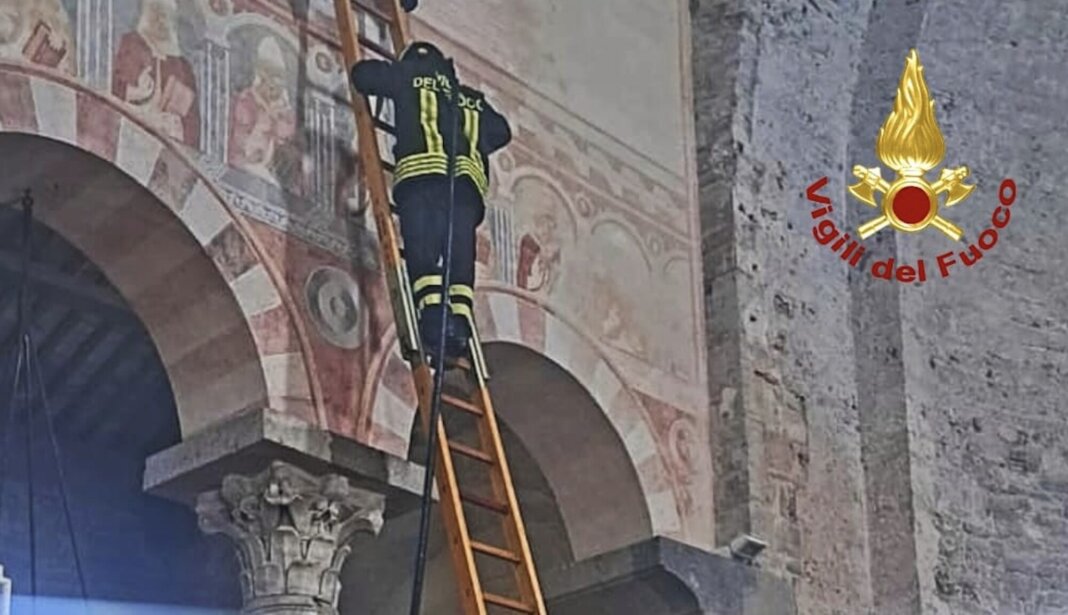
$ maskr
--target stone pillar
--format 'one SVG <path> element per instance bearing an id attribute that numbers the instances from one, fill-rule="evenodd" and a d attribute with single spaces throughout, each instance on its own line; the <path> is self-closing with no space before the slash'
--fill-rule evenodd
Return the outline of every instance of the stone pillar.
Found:
<path id="1" fill-rule="evenodd" d="M 275 461 L 266 471 L 254 476 L 229 475 L 224 478 L 220 489 L 202 494 L 197 498 L 196 508 L 201 529 L 209 533 L 224 533 L 235 543 L 241 568 L 241 583 L 245 614 L 300 615 L 337 615 L 341 568 L 351 549 L 348 543 L 359 532 L 379 533 L 383 522 L 385 497 L 378 493 L 352 487 L 347 479 L 338 475 L 315 476 L 287 463 Z"/>

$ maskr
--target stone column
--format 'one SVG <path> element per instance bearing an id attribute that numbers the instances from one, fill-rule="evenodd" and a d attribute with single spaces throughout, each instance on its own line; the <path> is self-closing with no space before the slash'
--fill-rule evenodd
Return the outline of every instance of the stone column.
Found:
<path id="1" fill-rule="evenodd" d="M 209 533 L 224 533 L 235 543 L 239 557 L 245 614 L 300 615 L 337 615 L 341 568 L 351 549 L 348 543 L 359 532 L 379 533 L 382 523 L 386 497 L 377 493 L 352 487 L 346 478 L 334 474 L 318 477 L 285 462 L 273 462 L 266 471 L 252 477 L 229 475 L 224 478 L 220 489 L 202 494 L 197 498 L 196 508 L 201 529 Z"/>

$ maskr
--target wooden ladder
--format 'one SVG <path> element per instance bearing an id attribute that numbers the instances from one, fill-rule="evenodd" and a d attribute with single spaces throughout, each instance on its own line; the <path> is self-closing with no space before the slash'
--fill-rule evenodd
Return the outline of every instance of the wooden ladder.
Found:
<path id="1" fill-rule="evenodd" d="M 488 375 L 476 331 L 470 346 L 472 361 L 461 361 L 457 370 L 451 373 L 441 397 L 442 419 L 438 421 L 435 451 L 437 468 L 436 481 L 445 530 L 465 615 L 491 615 L 507 613 L 547 614 L 487 385 Z M 382 118 L 383 101 L 377 99 L 373 113 L 370 100 L 352 90 L 351 98 L 356 120 L 360 177 L 369 194 L 402 352 L 410 364 L 424 427 L 429 428 L 434 379 L 419 338 L 409 281 L 402 256 L 387 179 L 394 165 L 381 156 L 394 132 L 389 120 Z M 393 61 L 410 40 L 408 19 L 397 0 L 335 0 L 336 17 L 347 70 L 366 56 Z M 499 528 L 493 537 L 477 541 L 468 520 L 476 518 L 487 521 L 479 527 Z M 467 422 L 467 430 L 455 430 L 455 440 L 446 432 Z M 466 442 L 460 436 L 471 435 Z"/>

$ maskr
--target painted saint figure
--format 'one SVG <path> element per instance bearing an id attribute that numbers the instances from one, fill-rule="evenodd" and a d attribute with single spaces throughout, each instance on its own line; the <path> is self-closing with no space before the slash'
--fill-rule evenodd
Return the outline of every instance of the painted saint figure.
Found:
<path id="1" fill-rule="evenodd" d="M 75 53 L 71 31 L 70 16 L 58 0 L 0 0 L 0 57 L 21 58 L 33 63 L 61 70 L 73 75 Z"/>
<path id="2" fill-rule="evenodd" d="M 551 214 L 542 213 L 535 216 L 535 229 L 531 232 L 525 233 L 519 243 L 519 257 L 517 267 L 516 283 L 520 288 L 534 292 L 549 292 L 556 280 L 561 251 L 559 243 L 556 239 L 557 222 Z"/>
<path id="3" fill-rule="evenodd" d="M 195 148 L 199 147 L 200 125 L 196 80 L 191 65 L 182 55 L 178 40 L 176 0 L 143 0 L 139 20 L 135 29 L 121 37 L 111 85 L 113 94 L 133 106 L 171 138 Z"/>
<path id="4" fill-rule="evenodd" d="M 254 62 L 252 83 L 234 97 L 231 109 L 231 128 L 228 146 L 228 158 L 230 163 L 277 185 L 288 175 L 282 165 L 297 128 L 295 111 L 287 86 L 287 70 L 281 46 L 271 35 L 263 37 L 258 46 Z"/>

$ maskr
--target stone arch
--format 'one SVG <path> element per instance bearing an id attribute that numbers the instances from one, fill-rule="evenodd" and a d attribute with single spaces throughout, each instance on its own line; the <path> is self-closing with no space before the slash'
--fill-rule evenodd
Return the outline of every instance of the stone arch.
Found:
<path id="1" fill-rule="evenodd" d="M 635 474 L 636 486 L 644 500 L 648 532 L 657 535 L 672 535 L 682 530 L 676 495 L 641 403 L 629 389 L 618 372 L 590 339 L 559 315 L 508 287 L 485 284 L 476 297 L 476 315 L 484 345 L 509 344 L 524 348 L 553 364 L 563 375 L 571 378 L 586 392 L 605 419 Z M 368 442 L 397 455 L 406 455 L 416 400 L 404 362 L 395 345 L 380 370 L 379 389 L 367 414 Z M 516 434 L 538 460 L 553 487 L 569 482 L 575 467 L 569 461 L 554 469 L 551 460 L 538 458 L 539 443 L 518 429 Z M 573 540 L 576 556 L 585 557 L 605 549 L 624 545 L 590 544 L 585 546 Z M 568 529 L 572 537 L 583 534 L 582 523 L 596 523 L 596 515 L 572 518 Z M 498 412 L 507 421 L 507 410 L 499 408 Z M 562 508 L 573 504 L 576 508 L 581 504 L 562 502 Z"/>
<path id="2" fill-rule="evenodd" d="M 220 191 L 181 150 L 146 123 L 125 110 L 119 102 L 56 74 L 24 65 L 0 61 L 0 134 L 63 166 L 66 173 L 81 172 L 86 182 L 78 192 L 119 189 L 125 199 L 102 196 L 92 224 L 70 203 L 49 207 L 47 193 L 59 204 L 59 191 L 47 192 L 54 183 L 38 171 L 39 216 L 95 262 L 130 303 L 153 337 L 171 380 L 184 437 L 241 409 L 258 406 L 293 412 L 325 426 L 306 332 L 276 266 L 269 261 L 245 220 L 231 209 Z M 33 158 L 22 151 L 12 163 L 31 164 Z M 9 193 L 22 186 L 7 185 Z"/>

